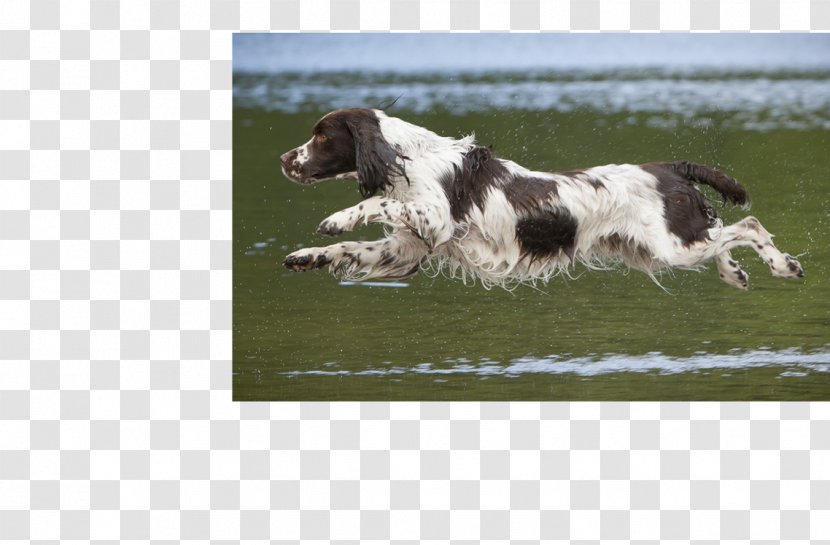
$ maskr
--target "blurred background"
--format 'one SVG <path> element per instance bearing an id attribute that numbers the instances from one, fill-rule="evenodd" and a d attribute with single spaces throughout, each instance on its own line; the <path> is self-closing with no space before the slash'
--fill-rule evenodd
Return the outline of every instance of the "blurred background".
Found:
<path id="1" fill-rule="evenodd" d="M 765 34 L 235 34 L 233 63 L 234 275 L 234 399 L 239 400 L 590 400 L 763 400 L 830 399 L 830 247 L 830 35 Z M 471 134 L 503 156 L 535 170 L 559 171 L 611 163 L 686 160 L 712 165 L 732 174 L 748 188 L 756 215 L 775 236 L 778 247 L 800 257 L 807 279 L 795 283 L 773 278 L 751 249 L 733 252 L 750 276 L 750 292 L 740 292 L 719 281 L 714 265 L 702 273 L 675 271 L 659 278 L 668 293 L 637 271 L 595 272 L 576 266 L 573 279 L 558 278 L 546 286 L 491 290 L 425 274 L 386 286 L 342 285 L 325 271 L 292 274 L 280 266 L 285 255 L 298 248 L 333 243 L 313 232 L 323 218 L 360 200 L 355 182 L 337 181 L 302 188 L 281 176 L 278 155 L 308 140 L 315 120 L 339 107 L 375 107 L 401 96 L 388 113 L 450 137 Z M 374 225 L 337 238 L 355 240 L 381 238 L 381 230 Z M 735 222 L 747 214 L 741 209 L 721 208 L 725 223 Z"/>

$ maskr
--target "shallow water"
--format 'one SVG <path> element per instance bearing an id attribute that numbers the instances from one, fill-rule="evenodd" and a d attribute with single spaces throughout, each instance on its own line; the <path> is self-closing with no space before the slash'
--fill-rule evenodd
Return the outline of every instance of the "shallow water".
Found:
<path id="1" fill-rule="evenodd" d="M 718 121 L 721 128 L 743 128 L 754 130 L 830 128 L 830 71 L 820 70 L 781 72 L 705 72 L 669 74 L 659 70 L 626 70 L 593 72 L 512 72 L 459 75 L 423 74 L 408 76 L 392 73 L 373 74 L 289 73 L 278 77 L 252 74 L 237 77 L 234 92 L 237 106 L 292 113 L 326 111 L 355 104 L 379 105 L 391 97 L 399 97 L 396 110 L 427 114 L 438 109 L 451 111 L 453 115 L 505 109 L 567 113 L 586 108 L 609 114 L 629 113 L 622 123 L 635 125 L 642 122 L 664 128 L 676 128 L 682 123 L 694 122 L 694 126 L 707 127 Z"/>
<path id="2" fill-rule="evenodd" d="M 830 247 L 830 129 L 830 74 L 812 66 L 808 71 L 763 70 L 743 65 L 714 77 L 710 67 L 681 74 L 655 66 L 640 74 L 614 67 L 570 75 L 558 69 L 452 75 L 420 72 L 339 75 L 288 73 L 234 75 L 234 398 L 238 400 L 331 399 L 489 400 L 494 399 L 638 400 L 643 399 L 830 399 Z M 395 97 L 398 86 L 408 91 L 390 113 L 447 135 L 476 134 L 480 142 L 495 145 L 498 154 L 538 170 L 561 170 L 610 163 L 687 159 L 720 167 L 744 182 L 753 200 L 752 211 L 775 236 L 778 247 L 800 256 L 807 278 L 794 282 L 773 278 L 751 249 L 734 252 L 750 276 L 750 291 L 741 293 L 719 281 L 714 267 L 701 273 L 678 271 L 659 278 L 665 291 L 638 272 L 573 270 L 574 279 L 558 278 L 540 289 L 492 290 L 426 274 L 390 285 L 343 285 L 324 271 L 296 275 L 280 267 L 283 257 L 298 247 L 331 243 L 313 232 L 325 216 L 360 200 L 354 182 L 332 182 L 301 188 L 279 174 L 278 155 L 305 141 L 316 118 L 333 107 L 366 104 Z M 383 235 L 375 225 L 337 239 L 373 239 Z M 738 221 L 746 212 L 725 207 L 721 212 L 727 222 Z"/>

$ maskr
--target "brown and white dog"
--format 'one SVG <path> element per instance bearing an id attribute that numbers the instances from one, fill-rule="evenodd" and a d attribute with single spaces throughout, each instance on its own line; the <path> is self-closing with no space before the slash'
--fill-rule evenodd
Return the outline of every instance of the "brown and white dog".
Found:
<path id="1" fill-rule="evenodd" d="M 481 282 L 486 287 L 548 280 L 579 262 L 596 269 L 620 263 L 644 272 L 656 281 L 654 274 L 668 268 L 698 269 L 713 258 L 724 282 L 739 289 L 748 288 L 748 277 L 729 252 L 740 245 L 754 248 L 776 277 L 795 278 L 804 276 L 800 262 L 775 248 L 770 234 L 752 215 L 725 227 L 712 206 L 695 184 L 707 184 L 733 204 L 748 205 L 747 191 L 732 178 L 709 167 L 686 162 L 610 165 L 562 173 L 535 172 L 494 155 L 490 148 L 477 145 L 472 135 L 459 139 L 444 137 L 376 110 L 356 108 L 332 111 L 315 124 L 311 140 L 281 156 L 283 174 L 296 183 L 307 184 L 327 179 L 356 179 L 365 201 L 330 216 L 319 225 L 318 233 L 334 236 L 370 222 L 388 225 L 387 237 L 373 242 L 342 242 L 323 247 L 304 248 L 287 256 L 283 264 L 294 272 L 326 267 L 343 280 L 394 279 L 409 277 L 423 268 Z"/>

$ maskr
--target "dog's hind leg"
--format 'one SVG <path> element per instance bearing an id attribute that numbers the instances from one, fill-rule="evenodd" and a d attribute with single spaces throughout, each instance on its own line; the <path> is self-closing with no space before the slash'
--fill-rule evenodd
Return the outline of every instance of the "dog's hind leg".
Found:
<path id="1" fill-rule="evenodd" d="M 770 269 L 773 276 L 784 278 L 800 278 L 804 276 L 804 271 L 800 263 L 793 257 L 777 249 L 772 241 L 772 236 L 755 217 L 749 216 L 734 224 L 725 227 L 708 229 L 708 240 L 695 243 L 677 254 L 670 262 L 670 266 L 691 267 L 698 266 L 710 259 L 714 258 L 737 247 L 747 246 L 755 250 Z M 717 260 L 719 271 L 724 272 L 723 265 Z M 726 260 L 725 265 L 727 269 L 732 268 Z"/>
<path id="2" fill-rule="evenodd" d="M 745 290 L 748 289 L 748 273 L 742 270 L 739 264 L 732 258 L 731 253 L 727 250 L 715 255 L 714 259 L 718 269 L 720 278 L 727 284 L 736 288 Z"/>
<path id="3" fill-rule="evenodd" d="M 720 245 L 728 249 L 739 246 L 748 246 L 755 250 L 770 269 L 773 276 L 784 278 L 800 278 L 804 276 L 804 272 L 800 263 L 793 257 L 777 249 L 772 240 L 772 236 L 755 217 L 750 216 L 734 224 L 721 229 L 711 231 L 719 231 L 719 233 L 711 233 L 716 245 Z"/>

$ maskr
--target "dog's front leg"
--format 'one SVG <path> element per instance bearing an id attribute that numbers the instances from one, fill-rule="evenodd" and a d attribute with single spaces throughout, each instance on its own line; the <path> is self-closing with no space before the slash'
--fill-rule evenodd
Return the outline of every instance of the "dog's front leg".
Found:
<path id="1" fill-rule="evenodd" d="M 431 249 L 449 240 L 450 236 L 450 230 L 447 226 L 447 221 L 435 207 L 427 204 L 413 203 L 407 203 L 394 199 L 382 197 L 373 197 L 354 206 L 338 212 L 328 217 L 319 225 L 317 232 L 324 235 L 334 236 L 353 229 L 359 224 L 380 223 L 399 228 L 407 228 L 419 237 Z"/>
<path id="2" fill-rule="evenodd" d="M 317 229 L 317 233 L 328 236 L 336 236 L 344 232 L 353 230 L 360 224 L 366 224 L 378 217 L 382 216 L 392 202 L 400 202 L 395 200 L 381 197 L 373 197 L 363 201 L 358 204 L 335 213 L 330 216 L 321 222 Z"/>
<path id="3" fill-rule="evenodd" d="M 314 247 L 304 248 L 291 253 L 284 259 L 283 264 L 285 267 L 296 272 L 303 272 L 321 268 L 331 263 L 333 259 L 341 255 L 342 250 L 338 248 L 339 244 L 323 247 Z"/>
<path id="4" fill-rule="evenodd" d="M 336 276 L 344 280 L 391 279 L 405 278 L 417 273 L 421 260 L 427 255 L 423 243 L 411 234 L 406 233 L 371 242 L 345 242 L 323 247 L 304 248 L 287 256 L 284 261 L 284 266 L 296 272 L 301 272 L 329 266 L 329 270 Z"/>

